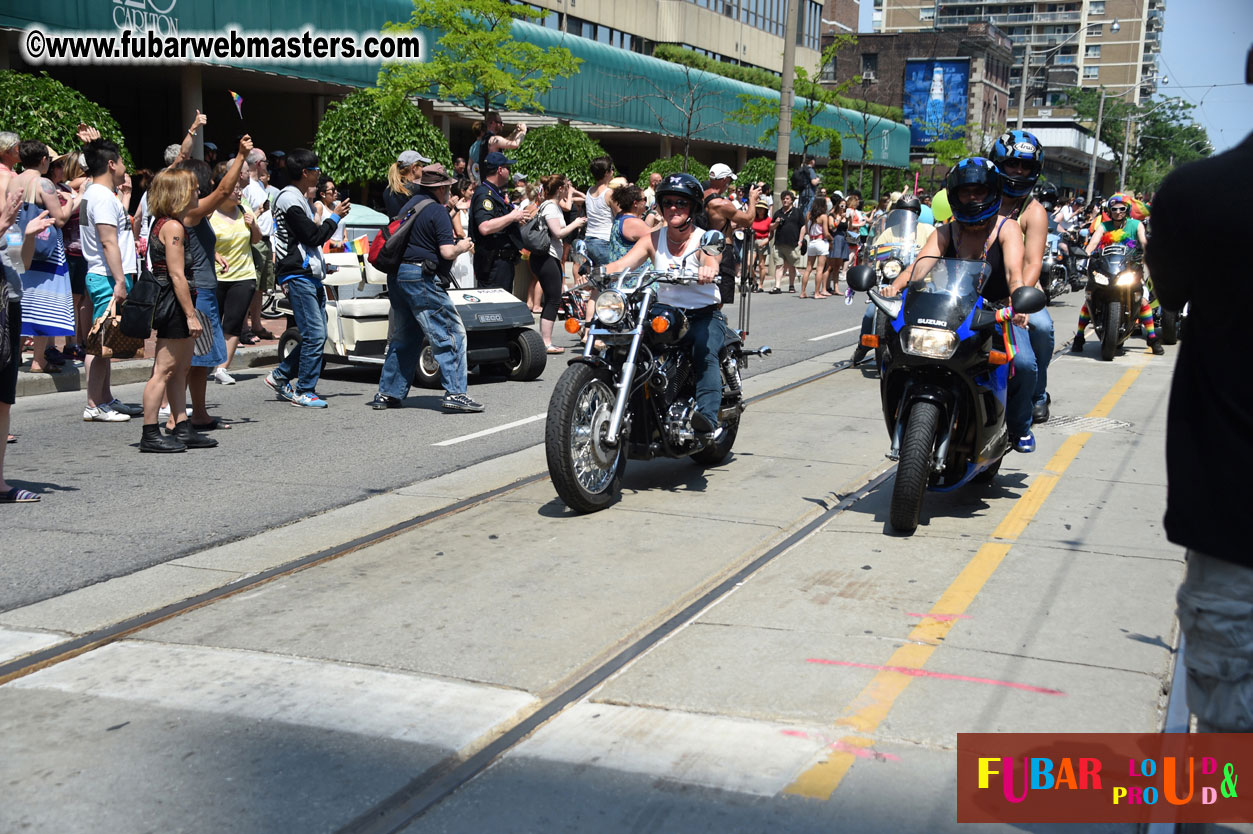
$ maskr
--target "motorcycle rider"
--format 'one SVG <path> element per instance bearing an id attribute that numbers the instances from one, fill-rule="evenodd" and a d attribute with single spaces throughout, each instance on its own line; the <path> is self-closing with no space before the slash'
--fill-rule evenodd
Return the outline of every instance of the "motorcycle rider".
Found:
<path id="1" fill-rule="evenodd" d="M 1147 244 L 1143 223 L 1129 216 L 1129 207 L 1122 194 L 1116 194 L 1109 199 L 1106 205 L 1110 220 L 1100 222 L 1087 244 L 1086 251 L 1089 256 L 1099 247 L 1114 244 L 1126 243 L 1130 249 L 1138 247 L 1142 253 Z M 1156 333 L 1154 319 L 1147 293 L 1142 295 L 1139 319 L 1149 347 L 1155 355 L 1164 355 L 1164 349 Z M 1084 348 L 1084 330 L 1092 318 L 1086 301 L 1080 311 L 1077 330 L 1071 351 L 1079 354 Z"/>
<path id="2" fill-rule="evenodd" d="M 950 170 L 946 178 L 946 188 L 954 222 L 937 227 L 911 265 L 880 293 L 887 298 L 895 296 L 908 285 L 919 262 L 926 258 L 954 258 L 985 261 L 991 270 L 981 292 L 984 299 L 997 307 L 1007 303 L 1013 291 L 1023 286 L 1024 239 L 1021 227 L 1015 219 L 1000 214 L 1002 202 L 1002 177 L 997 167 L 987 158 L 973 157 L 961 160 Z M 1035 444 L 1031 429 L 1030 408 L 1013 409 L 1011 401 L 1006 410 L 1007 429 L 1014 450 L 1024 453 L 1034 452 Z M 1016 342 L 1025 349 L 1029 341 L 1026 314 L 1016 314 L 1013 320 Z M 1014 359 L 1014 376 L 1019 374 L 1020 352 Z M 1029 391 L 1035 382 L 1032 378 L 1024 389 Z"/>
<path id="3" fill-rule="evenodd" d="M 697 377 L 695 389 L 696 407 L 690 418 L 692 430 L 709 435 L 717 430 L 722 388 L 719 354 L 725 343 L 727 331 L 726 319 L 720 311 L 721 298 L 717 280 L 721 256 L 711 256 L 700 251 L 700 241 L 704 230 L 696 226 L 692 217 L 705 200 L 705 192 L 698 180 L 688 173 L 674 173 L 665 177 L 655 191 L 657 204 L 661 209 L 664 225 L 650 234 L 642 236 L 625 255 L 605 267 L 607 272 L 612 273 L 634 268 L 651 259 L 656 270 L 677 271 L 697 266 L 697 285 L 657 284 L 657 301 L 685 310 L 690 327 L 683 341 L 691 356 Z"/>
<path id="4" fill-rule="evenodd" d="M 916 196 L 906 193 L 893 205 L 891 209 L 910 211 L 919 216 L 920 220 L 916 227 L 914 246 L 915 255 L 922 248 L 935 230 L 934 225 L 921 222 L 922 204 Z M 861 336 L 872 334 L 874 329 L 875 306 L 867 302 L 861 329 Z M 883 244 L 893 244 L 902 242 L 896 238 L 894 229 L 886 229 L 870 243 L 872 247 Z M 865 359 L 870 349 L 859 342 L 852 357 L 851 366 L 855 366 Z"/>
<path id="5" fill-rule="evenodd" d="M 1025 286 L 1038 287 L 1049 228 L 1049 218 L 1047 209 L 1031 195 L 1041 172 L 1044 156 L 1043 146 L 1033 134 L 1019 129 L 1003 133 L 993 144 L 989 155 L 1002 177 L 1004 193 L 1000 214 L 1018 221 L 1024 234 L 1023 282 Z M 1051 397 L 1047 394 L 1047 372 L 1054 348 L 1054 324 L 1046 308 L 1028 316 L 1028 339 L 1021 344 L 1014 364 L 1015 372 L 1008 388 L 1007 421 L 1012 427 L 1018 421 L 1012 416 L 1021 410 L 1029 412 L 1031 424 L 1047 422 Z"/>

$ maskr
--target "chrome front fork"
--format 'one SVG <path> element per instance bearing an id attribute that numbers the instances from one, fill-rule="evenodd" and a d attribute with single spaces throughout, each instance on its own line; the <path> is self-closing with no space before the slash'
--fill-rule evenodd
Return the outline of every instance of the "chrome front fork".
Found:
<path id="1" fill-rule="evenodd" d="M 631 333 L 632 337 L 628 353 L 617 384 L 617 397 L 604 440 L 607 445 L 617 446 L 622 426 L 623 418 L 631 390 L 636 369 L 636 360 L 648 309 L 654 296 L 654 292 L 651 287 L 645 290 L 637 314 L 637 324 Z M 589 333 L 589 342 L 593 337 Z"/>

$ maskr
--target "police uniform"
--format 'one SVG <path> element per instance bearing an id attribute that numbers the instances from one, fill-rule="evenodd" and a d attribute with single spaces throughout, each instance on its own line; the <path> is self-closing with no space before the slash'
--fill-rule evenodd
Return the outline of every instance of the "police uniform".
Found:
<path id="1" fill-rule="evenodd" d="M 477 288 L 500 288 L 512 292 L 514 281 L 515 267 L 523 247 L 519 223 L 513 223 L 495 234 L 484 235 L 479 232 L 479 225 L 484 222 L 510 214 L 514 209 L 502 192 L 490 182 L 482 182 L 473 194 L 470 210 L 470 236 L 475 243 L 474 268 Z"/>

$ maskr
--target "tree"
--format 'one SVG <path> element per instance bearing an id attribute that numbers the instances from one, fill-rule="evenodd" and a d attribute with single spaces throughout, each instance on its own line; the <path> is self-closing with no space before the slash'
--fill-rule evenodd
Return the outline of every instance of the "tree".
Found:
<path id="1" fill-rule="evenodd" d="M 856 35 L 842 35 L 835 38 L 822 53 L 812 75 L 802 67 L 796 67 L 794 84 L 795 100 L 792 112 L 792 133 L 803 141 L 802 157 L 808 156 L 810 149 L 826 145 L 828 149 L 827 156 L 839 159 L 841 152 L 842 133 L 840 129 L 819 123 L 820 117 L 826 117 L 827 106 L 839 106 L 843 95 L 858 79 L 850 80 L 831 87 L 818 83 L 825 67 L 833 66 L 839 50 L 857 43 Z M 759 140 L 764 143 L 772 141 L 778 134 L 779 100 L 750 94 L 740 94 L 740 108 L 727 114 L 733 121 L 750 125 L 768 124 Z"/>
<path id="2" fill-rule="evenodd" d="M 680 93 L 676 95 L 652 78 L 634 74 L 618 77 L 622 89 L 641 91 L 607 99 L 593 99 L 593 103 L 600 108 L 612 110 L 637 101 L 644 104 L 657 124 L 658 133 L 681 141 L 684 171 L 688 172 L 687 161 L 690 157 L 692 141 L 707 132 L 720 128 L 727 114 L 719 102 L 719 90 L 713 82 L 714 75 L 681 63 L 683 80 Z"/>
<path id="3" fill-rule="evenodd" d="M 1125 123 L 1125 119 L 1136 116 L 1136 107 L 1121 97 L 1106 94 L 1101 119 L 1101 128 L 1099 141 L 1105 143 L 1113 152 L 1116 167 L 1121 165 Z M 1100 108 L 1101 90 L 1094 88 L 1076 88 L 1068 94 L 1069 105 L 1074 108 L 1079 119 L 1094 128 Z"/>
<path id="4" fill-rule="evenodd" d="M 427 120 L 415 105 L 406 100 L 392 101 L 375 89 L 363 89 L 330 106 L 318 127 L 314 145 L 324 171 L 336 182 L 363 184 L 384 179 L 390 166 L 405 149 L 415 150 L 451 169 L 452 158 L 448 143 L 442 132 Z"/>
<path id="5" fill-rule="evenodd" d="M 1133 124 L 1135 139 L 1127 174 L 1127 181 L 1132 190 L 1150 194 L 1161 181 L 1175 166 L 1211 155 L 1213 150 L 1206 130 L 1192 119 L 1193 106 L 1178 99 L 1168 99 L 1151 107 L 1146 103 L 1141 109 L 1144 113 Z"/>
<path id="6" fill-rule="evenodd" d="M 87 98 L 77 91 L 49 77 L 45 71 L 34 75 L 3 69 L 0 73 L 0 129 L 15 132 L 24 140 L 28 139 L 42 141 L 60 153 L 65 153 L 82 145 L 75 133 L 80 122 L 97 128 L 102 137 L 117 144 L 128 170 L 134 170 L 133 161 L 120 128 L 108 110 Z"/>
<path id="7" fill-rule="evenodd" d="M 648 188 L 651 173 L 658 173 L 664 176 L 678 172 L 686 172 L 703 182 L 709 178 L 709 168 L 698 160 L 677 156 L 662 157 L 645 166 L 636 180 L 636 184 L 643 188 Z"/>
<path id="8" fill-rule="evenodd" d="M 845 117 L 845 124 L 854 130 L 853 137 L 857 143 L 860 150 L 860 161 L 857 175 L 859 185 L 864 181 L 864 173 L 866 162 L 874 157 L 870 147 L 871 140 L 879 135 L 879 126 L 885 119 L 881 116 L 876 116 L 872 119 L 868 103 L 863 100 L 862 105 L 858 110 L 861 118 L 859 124 L 851 122 Z M 868 85 L 869 81 L 857 75 L 852 81 L 861 84 L 864 88 Z"/>
<path id="9" fill-rule="evenodd" d="M 514 172 L 525 174 L 531 182 L 537 182 L 541 177 L 553 174 L 562 174 L 575 183 L 586 183 L 590 176 L 589 172 L 591 160 L 607 154 L 602 146 L 583 132 L 567 125 L 558 124 L 529 131 L 525 142 L 510 154 L 517 164 Z"/>
<path id="10" fill-rule="evenodd" d="M 383 30 L 389 32 L 423 31 L 429 33 L 439 32 L 438 49 L 432 50 L 423 62 L 384 65 L 377 83 L 389 99 L 397 100 L 415 95 L 435 95 L 441 99 L 460 103 L 484 113 L 494 108 L 543 113 L 539 97 L 551 89 L 555 79 L 574 75 L 582 61 L 564 47 L 545 48 L 514 39 L 511 28 L 515 20 L 541 19 L 548 13 L 510 0 L 413 0 L 414 10 L 407 24 L 389 23 Z"/>

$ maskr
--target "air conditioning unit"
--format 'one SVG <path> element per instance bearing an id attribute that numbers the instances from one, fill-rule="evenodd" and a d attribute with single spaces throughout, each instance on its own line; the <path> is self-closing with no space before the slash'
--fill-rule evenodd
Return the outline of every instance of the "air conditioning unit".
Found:
<path id="1" fill-rule="evenodd" d="M 877 81 L 876 75 L 874 71 L 867 71 L 862 73 L 862 79 L 865 81 Z"/>

